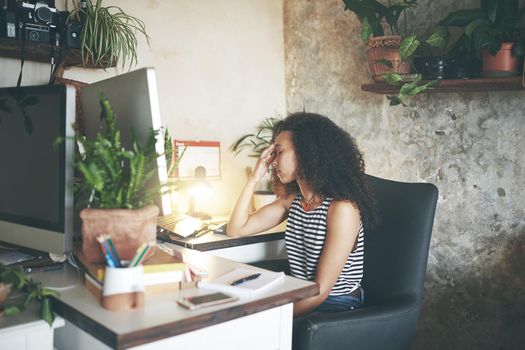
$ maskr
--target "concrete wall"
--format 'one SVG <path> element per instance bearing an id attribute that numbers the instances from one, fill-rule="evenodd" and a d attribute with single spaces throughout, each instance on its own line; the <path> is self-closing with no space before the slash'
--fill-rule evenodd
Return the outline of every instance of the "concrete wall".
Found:
<path id="1" fill-rule="evenodd" d="M 104 5 L 118 5 L 126 12 L 142 19 L 151 38 L 150 48 L 143 37 L 139 37 L 138 56 L 138 65 L 132 69 L 151 66 L 156 68 L 160 95 L 160 107 L 164 125 L 168 127 L 173 138 L 184 140 L 212 140 L 221 142 L 222 177 L 220 181 L 210 181 L 216 192 L 206 203 L 197 203 L 197 210 L 210 212 L 216 214 L 229 213 L 245 180 L 244 166 L 253 163 L 253 159 L 243 156 L 234 157 L 228 148 L 238 137 L 251 131 L 264 118 L 270 115 L 283 114 L 285 110 L 285 102 L 282 0 L 223 0 L 219 1 L 197 0 L 152 0 L 148 1 L 116 0 L 104 0 Z M 122 73 L 126 71 L 118 67 L 109 71 L 75 68 L 66 70 L 64 77 L 90 83 Z M 44 84 L 49 78 L 49 65 L 31 62 L 25 62 L 23 85 Z M 0 58 L 0 86 L 16 86 L 20 64 L 18 60 Z M 178 203 L 181 210 L 187 209 L 187 202 L 184 198 Z M 64 0 L 56 2 L 59 8 L 64 9 Z"/>
<path id="2" fill-rule="evenodd" d="M 524 170 L 525 126 L 523 113 L 525 106 L 524 92 L 454 93 L 418 96 L 409 102 L 409 107 L 389 107 L 385 97 L 359 91 L 361 84 L 372 82 L 367 70 L 363 45 L 359 38 L 360 25 L 354 14 L 343 11 L 343 2 L 339 0 L 312 1 L 284 0 L 284 17 L 286 88 L 287 109 L 291 111 L 304 110 L 327 115 L 353 135 L 364 153 L 368 172 L 378 176 L 402 181 L 431 182 L 438 186 L 440 193 L 431 245 L 423 309 L 413 349 L 523 349 L 525 342 L 525 223 Z M 445 13 L 464 4 L 476 5 L 477 1 L 441 1 L 421 0 L 415 16 L 409 16 L 409 23 L 416 29 L 438 21 Z"/>

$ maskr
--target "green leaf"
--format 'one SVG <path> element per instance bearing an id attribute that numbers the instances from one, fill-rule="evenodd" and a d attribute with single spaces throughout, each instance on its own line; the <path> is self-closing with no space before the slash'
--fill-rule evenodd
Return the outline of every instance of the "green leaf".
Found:
<path id="1" fill-rule="evenodd" d="M 415 33 L 412 33 L 401 42 L 400 47 L 400 56 L 402 60 L 405 60 L 411 56 L 419 46 L 420 42 L 417 38 Z"/>
<path id="2" fill-rule="evenodd" d="M 40 296 L 45 297 L 50 297 L 52 296 L 57 297 L 59 295 L 58 292 L 55 291 L 48 288 L 42 288 L 40 292 Z"/>
<path id="3" fill-rule="evenodd" d="M 399 86 L 403 78 L 402 78 L 400 74 L 394 73 L 390 73 L 388 74 L 384 74 L 382 75 L 382 79 L 388 83 L 388 84 L 396 86 Z"/>
<path id="4" fill-rule="evenodd" d="M 449 34 L 448 30 L 444 27 L 439 27 L 426 41 L 427 44 L 433 47 L 444 48 L 447 46 L 449 38 Z"/>
<path id="5" fill-rule="evenodd" d="M 393 68 L 393 64 L 390 60 L 386 59 L 377 59 L 379 60 L 375 60 L 374 63 L 385 65 L 386 67 Z"/>
<path id="6" fill-rule="evenodd" d="M 4 312 L 5 315 L 8 316 L 14 315 L 22 311 L 23 310 L 19 307 L 14 305 L 9 306 L 5 307 Z"/>
<path id="7" fill-rule="evenodd" d="M 373 33 L 373 29 L 367 17 L 362 20 L 361 31 L 361 39 L 364 41 L 368 40 L 368 39 Z"/>
<path id="8" fill-rule="evenodd" d="M 397 96 L 386 96 L 390 101 L 389 105 L 391 106 L 395 106 L 401 104 L 404 106 L 406 106 L 401 99 Z"/>
<path id="9" fill-rule="evenodd" d="M 465 28 L 465 33 L 468 37 L 472 37 L 472 36 L 475 31 L 484 30 L 488 28 L 488 23 L 486 20 L 482 19 L 478 19 L 473 21 Z"/>
<path id="10" fill-rule="evenodd" d="M 41 318 L 49 324 L 49 326 L 52 326 L 54 319 L 54 315 L 51 309 L 51 305 L 50 300 L 48 297 L 44 297 L 41 301 Z"/>

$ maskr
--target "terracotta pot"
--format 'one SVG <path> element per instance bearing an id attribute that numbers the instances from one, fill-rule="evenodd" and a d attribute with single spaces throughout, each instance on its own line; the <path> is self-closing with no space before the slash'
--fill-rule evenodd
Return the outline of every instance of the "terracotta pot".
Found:
<path id="1" fill-rule="evenodd" d="M 121 260 L 131 260 L 135 254 L 137 249 L 142 243 L 156 240 L 157 222 L 157 217 L 160 210 L 155 206 L 149 206 L 139 209 L 85 209 L 80 212 L 80 216 L 82 220 L 82 251 L 86 258 L 90 262 L 105 262 L 98 241 L 95 239 L 100 235 L 105 234 L 110 235 Z"/>
<path id="2" fill-rule="evenodd" d="M 382 36 L 380 37 L 372 37 L 365 43 L 367 52 L 369 68 L 374 81 L 383 81 L 382 74 L 394 73 L 403 74 L 410 74 L 411 62 L 401 60 L 399 50 L 400 44 L 403 39 L 399 36 Z M 376 62 L 383 59 L 389 60 L 392 63 L 393 69 L 381 63 Z"/>
<path id="3" fill-rule="evenodd" d="M 514 43 L 506 42 L 501 44 L 500 50 L 496 54 L 495 56 L 491 55 L 487 49 L 482 49 L 483 74 L 487 76 L 497 76 L 516 75 L 518 68 L 518 58 L 515 56 L 513 56 L 511 51 Z"/>

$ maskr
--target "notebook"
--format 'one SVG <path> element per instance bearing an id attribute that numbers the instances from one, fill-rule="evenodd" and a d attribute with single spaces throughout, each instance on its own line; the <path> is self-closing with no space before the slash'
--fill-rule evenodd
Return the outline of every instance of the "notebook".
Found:
<path id="1" fill-rule="evenodd" d="M 198 287 L 204 289 L 212 290 L 234 295 L 241 297 L 241 298 L 254 296 L 272 289 L 278 286 L 284 278 L 284 272 L 276 272 L 261 270 L 256 270 L 241 268 L 237 268 L 219 277 L 212 279 L 198 282 Z M 236 285 L 232 285 L 232 283 L 255 274 L 260 274 L 258 277 Z"/>

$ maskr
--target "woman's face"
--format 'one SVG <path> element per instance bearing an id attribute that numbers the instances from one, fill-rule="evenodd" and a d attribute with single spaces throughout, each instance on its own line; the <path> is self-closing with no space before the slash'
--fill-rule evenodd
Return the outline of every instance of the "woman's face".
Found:
<path id="1" fill-rule="evenodd" d="M 284 184 L 289 183 L 297 179 L 297 162 L 295 154 L 295 150 L 292 142 L 291 135 L 291 131 L 284 131 L 279 134 L 274 143 L 275 147 L 275 158 L 273 162 L 273 165 L 276 171 L 276 173 L 280 181 Z"/>

